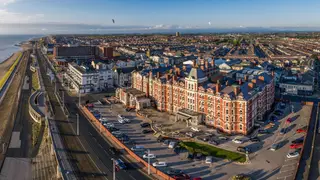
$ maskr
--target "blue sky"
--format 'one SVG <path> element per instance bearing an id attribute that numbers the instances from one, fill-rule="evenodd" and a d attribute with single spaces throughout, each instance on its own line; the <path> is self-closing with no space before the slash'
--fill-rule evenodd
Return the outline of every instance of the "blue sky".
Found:
<path id="1" fill-rule="evenodd" d="M 137 26 L 146 27 L 150 29 L 191 28 L 228 28 L 253 27 L 320 27 L 320 0 L 0 0 L 0 23 L 47 24 L 45 23 L 66 24 L 82 24 L 112 26 Z M 115 19 L 116 23 L 112 25 L 112 19 Z M 46 28 L 41 29 L 46 31 Z"/>

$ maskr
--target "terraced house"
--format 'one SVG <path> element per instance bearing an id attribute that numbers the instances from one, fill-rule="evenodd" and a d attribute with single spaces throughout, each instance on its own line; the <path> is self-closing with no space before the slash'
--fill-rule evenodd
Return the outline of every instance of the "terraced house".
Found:
<path id="1" fill-rule="evenodd" d="M 149 97 L 159 111 L 165 111 L 171 113 L 176 114 L 182 111 L 201 113 L 203 117 L 201 123 L 217 128 L 228 133 L 234 133 L 247 134 L 253 129 L 255 121 L 262 120 L 263 116 L 270 110 L 274 100 L 274 84 L 273 75 L 266 71 L 245 69 L 236 72 L 230 77 L 223 77 L 215 82 L 210 82 L 207 77 L 217 72 L 213 61 L 212 63 L 195 64 L 191 67 L 166 67 L 148 70 L 136 71 L 132 73 L 132 87 L 145 93 L 146 97 Z"/>

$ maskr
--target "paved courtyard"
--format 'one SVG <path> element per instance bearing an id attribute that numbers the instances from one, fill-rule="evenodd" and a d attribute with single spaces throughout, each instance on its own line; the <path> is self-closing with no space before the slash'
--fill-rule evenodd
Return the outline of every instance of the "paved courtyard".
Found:
<path id="1" fill-rule="evenodd" d="M 270 134 L 258 134 L 258 137 L 263 141 L 259 142 L 254 142 L 248 141 L 240 145 L 250 147 L 254 153 L 249 154 L 251 163 L 247 164 L 240 164 L 226 160 L 216 158 L 212 164 L 205 164 L 204 160 L 198 161 L 186 159 L 187 152 L 182 152 L 177 154 L 171 149 L 161 143 L 157 143 L 157 138 L 152 134 L 143 134 L 140 125 L 141 122 L 150 122 L 146 119 L 137 117 L 135 112 L 126 112 L 121 104 L 113 104 L 111 108 L 98 108 L 102 116 L 107 118 L 109 122 L 114 123 L 116 127 L 129 136 L 134 141 L 136 145 L 142 145 L 152 153 L 156 155 L 156 159 L 151 160 L 151 162 L 158 161 L 166 161 L 169 166 L 163 169 L 165 171 L 170 168 L 181 169 L 192 177 L 197 177 L 201 176 L 204 179 L 228 179 L 236 174 L 243 173 L 249 174 L 254 179 L 291 179 L 299 158 L 287 159 L 286 156 L 290 151 L 289 146 L 292 141 L 303 136 L 304 134 L 295 133 L 297 129 L 307 125 L 310 115 L 312 106 L 304 106 L 294 103 L 294 113 L 291 113 L 292 109 L 288 104 L 284 110 L 284 115 L 278 118 L 280 119 L 272 129 Z M 184 123 L 174 123 L 174 117 L 165 113 L 157 112 L 148 112 L 151 114 L 148 117 L 163 131 L 173 131 L 185 132 L 190 130 Z M 229 137 L 229 140 L 218 145 L 219 148 L 235 151 L 239 145 L 235 144 L 231 141 L 233 137 Z M 118 113 L 131 120 L 131 123 L 125 124 L 118 123 L 117 118 Z M 274 151 L 269 150 L 272 144 L 280 142 L 282 144 L 278 150 Z M 215 129 L 210 129 L 206 127 L 201 127 L 202 132 L 216 133 Z M 290 130 L 282 136 L 279 132 L 284 126 Z M 285 122 L 288 117 L 293 118 L 293 122 L 289 124 Z M 248 139 L 246 136 L 244 139 Z M 133 145 L 127 145 L 130 147 Z M 155 110 L 146 110 L 153 111 Z"/>

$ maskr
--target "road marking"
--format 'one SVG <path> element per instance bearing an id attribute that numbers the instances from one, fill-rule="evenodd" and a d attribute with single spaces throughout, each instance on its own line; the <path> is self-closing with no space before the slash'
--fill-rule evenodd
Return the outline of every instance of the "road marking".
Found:
<path id="1" fill-rule="evenodd" d="M 285 178 L 295 175 L 292 173 L 290 174 L 289 174 L 285 176 L 277 177 L 277 179 L 285 179 Z"/>
<path id="2" fill-rule="evenodd" d="M 293 165 L 297 165 L 297 163 L 293 163 L 291 164 L 286 164 L 281 167 L 284 167 Z"/>
<path id="3" fill-rule="evenodd" d="M 289 170 L 283 170 L 285 171 L 280 170 L 280 173 L 282 173 L 290 171 L 294 171 L 296 169 L 294 168 Z"/>

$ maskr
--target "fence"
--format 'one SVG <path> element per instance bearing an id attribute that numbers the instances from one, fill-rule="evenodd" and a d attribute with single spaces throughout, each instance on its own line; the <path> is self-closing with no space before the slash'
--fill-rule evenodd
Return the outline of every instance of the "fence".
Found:
<path id="1" fill-rule="evenodd" d="M 130 149 L 120 141 L 108 131 L 105 127 L 101 125 L 100 121 L 93 116 L 93 114 L 85 107 L 83 106 L 79 108 L 82 110 L 82 111 L 90 121 L 92 121 L 93 124 L 99 128 L 102 126 L 102 131 L 103 135 L 104 135 L 126 151 L 129 155 L 137 161 L 141 163 L 146 167 L 148 167 L 148 163 L 136 154 Z M 162 172 L 154 167 L 150 165 L 150 171 L 166 180 L 174 180 L 174 178 L 172 178 L 168 175 Z"/>

